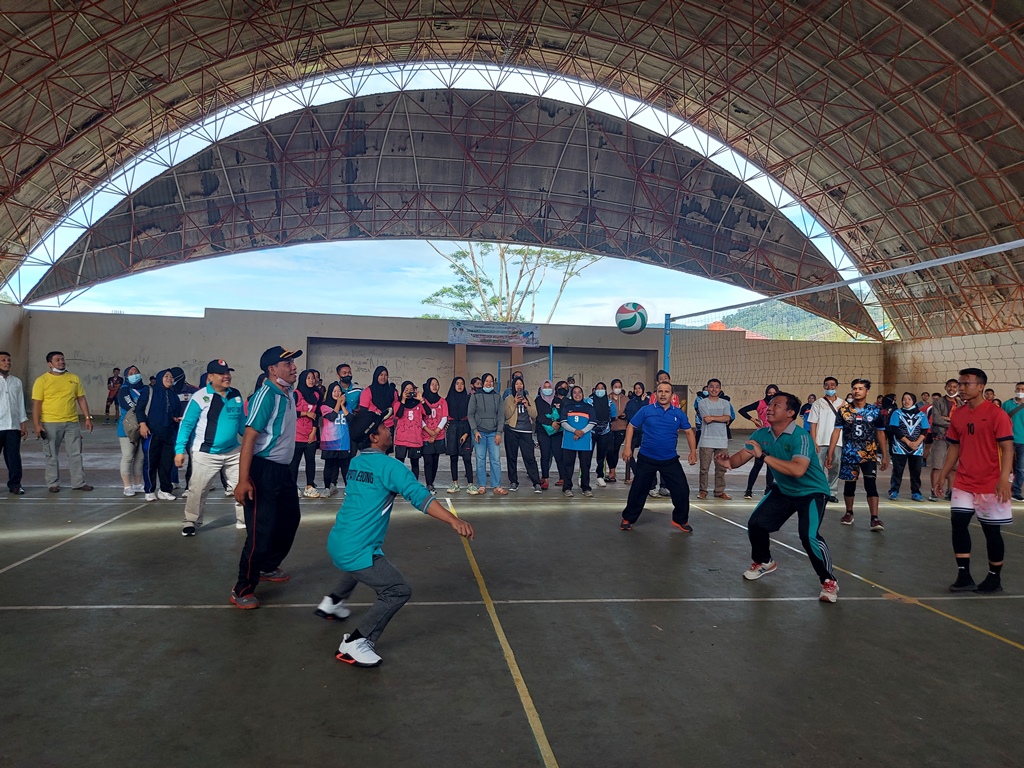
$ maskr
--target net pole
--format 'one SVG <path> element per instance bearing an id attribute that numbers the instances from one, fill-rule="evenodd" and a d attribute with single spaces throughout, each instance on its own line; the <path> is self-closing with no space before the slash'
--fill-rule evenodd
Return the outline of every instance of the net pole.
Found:
<path id="1" fill-rule="evenodd" d="M 664 324 L 664 336 L 663 355 L 662 368 L 671 374 L 670 363 L 670 357 L 671 337 L 670 332 L 672 319 L 670 314 L 666 312 Z"/>
<path id="2" fill-rule="evenodd" d="M 503 391 L 504 386 L 502 383 L 502 368 L 501 361 L 500 358 L 497 362 L 497 379 L 495 383 L 495 389 L 500 392 Z"/>
<path id="3" fill-rule="evenodd" d="M 549 345 L 549 354 L 548 358 L 549 372 L 549 378 L 553 383 L 554 378 L 553 369 L 553 345 Z"/>

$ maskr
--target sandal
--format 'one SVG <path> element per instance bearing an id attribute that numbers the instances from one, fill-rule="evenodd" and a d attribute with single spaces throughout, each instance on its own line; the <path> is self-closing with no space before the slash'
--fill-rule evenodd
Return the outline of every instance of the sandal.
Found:
<path id="1" fill-rule="evenodd" d="M 501 487 L 495 487 L 492 494 L 502 496 L 508 495 L 508 491 Z"/>

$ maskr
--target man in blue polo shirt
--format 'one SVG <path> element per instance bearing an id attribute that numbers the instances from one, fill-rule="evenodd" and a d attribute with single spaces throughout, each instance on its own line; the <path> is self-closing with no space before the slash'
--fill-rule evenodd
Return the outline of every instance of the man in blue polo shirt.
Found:
<path id="1" fill-rule="evenodd" d="M 260 358 L 260 366 L 267 378 L 249 400 L 249 413 L 243 437 L 239 463 L 239 480 L 234 492 L 235 500 L 243 505 L 247 536 L 240 559 L 238 580 L 231 594 L 231 603 L 242 609 L 259 609 L 260 603 L 253 592 L 260 581 L 283 582 L 291 578 L 279 567 L 290 550 L 299 524 L 300 511 L 290 464 L 295 450 L 296 410 L 291 390 L 299 374 L 294 360 L 302 355 L 302 351 L 291 351 L 277 345 L 265 351 Z"/>
<path id="2" fill-rule="evenodd" d="M 689 521 L 689 487 L 676 449 L 679 430 L 685 433 L 689 448 L 688 464 L 693 465 L 697 463 L 696 441 L 693 431 L 685 413 L 672 403 L 672 386 L 668 381 L 663 381 L 656 386 L 656 402 L 640 408 L 627 425 L 622 457 L 628 463 L 632 455 L 632 439 L 634 430 L 641 430 L 641 443 L 637 453 L 634 477 L 622 515 L 621 530 L 630 531 L 642 512 L 655 476 L 659 471 L 673 501 L 672 525 L 687 533 L 693 532 Z"/>

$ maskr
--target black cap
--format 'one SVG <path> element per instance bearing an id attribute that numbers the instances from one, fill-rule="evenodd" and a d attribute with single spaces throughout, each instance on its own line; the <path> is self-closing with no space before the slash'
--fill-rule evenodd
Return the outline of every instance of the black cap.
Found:
<path id="1" fill-rule="evenodd" d="M 303 352 L 299 350 L 294 351 L 288 350 L 281 346 L 275 346 L 268 349 L 261 355 L 260 362 L 260 367 L 264 372 L 270 366 L 285 361 L 295 359 L 302 356 Z"/>
<path id="2" fill-rule="evenodd" d="M 366 409 L 360 409 L 349 417 L 348 422 L 351 438 L 357 449 L 364 450 L 370 447 L 369 437 L 378 430 L 379 426 L 393 413 L 390 407 L 383 415 Z"/>
<path id="3" fill-rule="evenodd" d="M 235 369 L 229 367 L 227 363 L 222 359 L 218 359 L 216 360 L 212 360 L 207 364 L 206 373 L 209 374 L 213 373 L 220 374 L 225 374 L 234 371 Z"/>

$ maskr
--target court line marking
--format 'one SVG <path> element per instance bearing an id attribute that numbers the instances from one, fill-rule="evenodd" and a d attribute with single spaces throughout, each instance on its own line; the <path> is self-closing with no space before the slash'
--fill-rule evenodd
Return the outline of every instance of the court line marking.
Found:
<path id="1" fill-rule="evenodd" d="M 521 599 L 493 600 L 493 605 L 635 604 L 665 603 L 670 604 L 701 603 L 779 603 L 820 602 L 817 597 L 802 596 L 798 597 L 699 597 L 677 598 L 609 598 Z M 22 605 L 0 606 L 0 612 L 31 611 L 140 610 L 238 610 L 235 606 L 223 603 L 213 604 L 162 604 Z M 410 601 L 406 607 L 454 607 L 469 606 L 478 607 L 486 604 L 482 600 L 468 601 Z M 280 604 L 262 603 L 261 609 L 315 610 L 317 604 L 290 603 Z M 843 598 L 845 602 L 878 602 L 890 603 L 897 602 L 886 596 L 849 596 Z M 970 597 L 949 595 L 930 597 L 919 597 L 911 599 L 930 601 L 970 601 Z M 1015 600 L 1024 599 L 1024 595 L 992 595 L 984 598 L 985 602 L 993 600 Z M 372 603 L 345 603 L 352 608 L 368 608 Z"/>
<path id="2" fill-rule="evenodd" d="M 919 509 L 909 505 L 901 504 L 887 499 L 888 505 L 914 512 L 920 514 L 937 518 L 949 522 L 951 517 L 948 512 L 945 514 L 934 512 L 928 509 Z M 1024 535 L 1007 530 L 1008 525 L 1003 525 L 1000 532 L 1004 535 L 1013 537 L 1024 538 Z"/>
<path id="3" fill-rule="evenodd" d="M 0 569 L 0 574 L 5 573 L 15 568 L 39 557 L 64 545 L 95 531 L 128 515 L 146 506 L 145 504 L 141 504 L 118 515 L 77 534 L 54 544 L 25 558 Z"/>
<path id="4" fill-rule="evenodd" d="M 919 606 L 927 610 L 1020 650 L 1024 651 L 1024 645 L 979 626 L 927 604 L 920 599 L 905 595 L 846 569 L 833 565 L 834 569 L 850 576 L 891 595 L 900 601 Z M 745 526 L 694 504 L 696 508 L 708 514 L 743 530 L 748 530 Z M 807 558 L 806 552 L 771 537 L 770 541 Z"/>
<path id="5" fill-rule="evenodd" d="M 540 755 L 545 768 L 558 768 L 558 764 L 548 740 L 539 715 L 518 664 L 513 651 L 497 615 L 494 602 L 491 598 L 480 569 L 467 538 L 460 537 L 488 614 L 501 646 L 506 663 L 512 676 Z M 445 499 L 451 513 L 457 517 L 457 513 L 449 497 Z"/>

